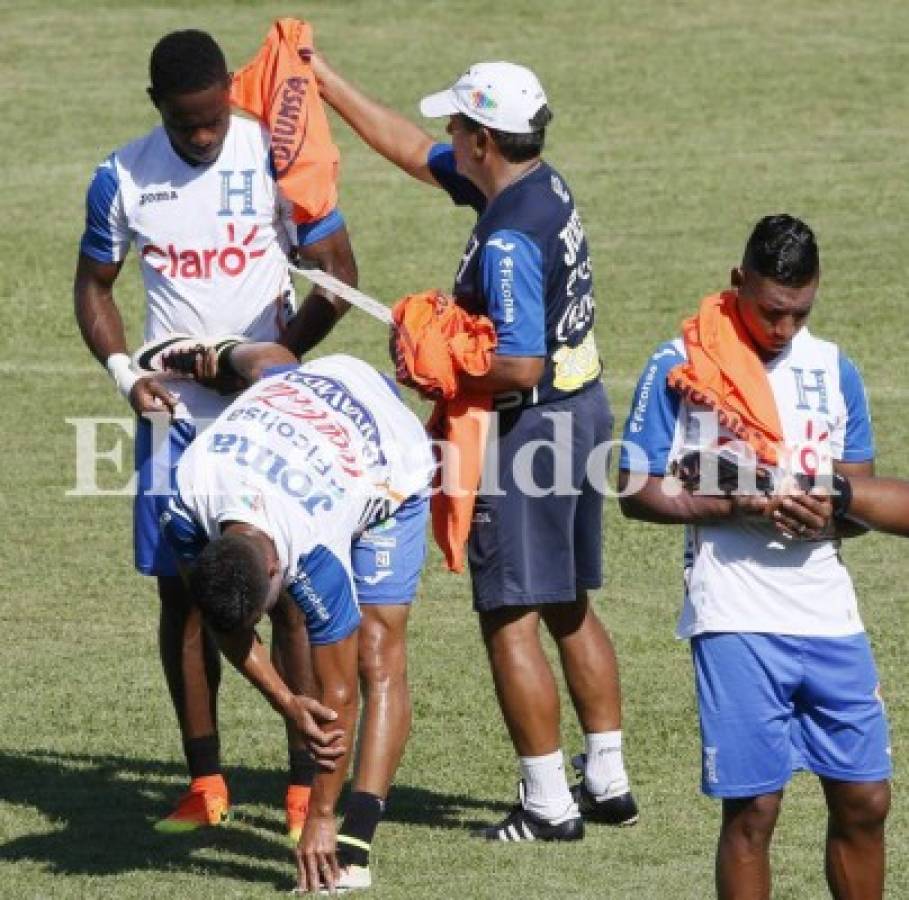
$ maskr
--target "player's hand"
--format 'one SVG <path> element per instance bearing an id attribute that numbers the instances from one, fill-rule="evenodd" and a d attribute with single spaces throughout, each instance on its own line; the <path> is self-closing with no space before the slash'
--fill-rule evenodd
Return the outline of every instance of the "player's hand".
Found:
<path id="1" fill-rule="evenodd" d="M 761 494 L 730 494 L 729 498 L 731 502 L 733 515 L 743 517 L 758 517 L 771 518 L 776 498 Z"/>
<path id="2" fill-rule="evenodd" d="M 773 522 L 779 532 L 790 539 L 809 540 L 818 540 L 829 536 L 833 511 L 832 498 L 822 489 L 816 488 L 808 493 L 793 493 L 782 496 L 772 513 Z"/>
<path id="3" fill-rule="evenodd" d="M 344 736 L 344 729 L 329 729 L 321 727 L 337 720 L 337 713 L 310 697 L 303 695 L 294 695 L 291 699 L 289 707 L 285 712 L 286 716 L 306 739 L 307 748 L 320 766 L 330 771 L 334 771 L 336 767 L 336 760 L 345 754 L 346 748 L 343 742 Z"/>
<path id="4" fill-rule="evenodd" d="M 162 364 L 166 371 L 191 376 L 197 383 L 223 394 L 232 394 L 246 386 L 237 376 L 223 373 L 220 361 L 220 345 L 200 343 L 192 347 L 172 351 L 162 356 Z"/>
<path id="5" fill-rule="evenodd" d="M 334 815 L 322 816 L 311 810 L 307 818 L 299 841 L 295 849 L 298 877 L 298 882 L 295 893 L 306 892 L 317 892 L 322 886 L 333 894 L 340 875 L 340 869 L 337 858 L 337 839 Z"/>
<path id="6" fill-rule="evenodd" d="M 331 69 L 321 52 L 314 47 L 307 47 L 300 50 L 301 58 L 310 65 L 318 86 L 320 87 L 325 78 L 333 73 Z"/>
<path id="7" fill-rule="evenodd" d="M 173 416 L 180 398 L 168 389 L 164 383 L 165 379 L 155 375 L 149 375 L 138 379 L 133 386 L 129 394 L 129 402 L 135 412 L 140 416 L 147 413 L 168 411 Z"/>

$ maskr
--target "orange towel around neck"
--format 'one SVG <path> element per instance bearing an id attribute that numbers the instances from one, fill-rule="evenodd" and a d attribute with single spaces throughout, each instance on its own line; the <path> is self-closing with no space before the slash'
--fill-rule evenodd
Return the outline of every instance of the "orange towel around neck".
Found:
<path id="1" fill-rule="evenodd" d="M 683 321 L 682 332 L 688 360 L 674 367 L 667 376 L 668 385 L 693 404 L 705 406 L 716 411 L 721 425 L 752 446 L 760 460 L 774 466 L 778 459 L 778 448 L 783 442 L 783 433 L 776 404 L 764 366 L 744 328 L 737 307 L 737 295 L 733 290 L 703 298 L 697 314 Z"/>
<path id="2" fill-rule="evenodd" d="M 293 217 L 296 223 L 315 221 L 329 214 L 337 204 L 339 151 L 332 141 L 328 122 L 310 65 L 303 57 L 313 46 L 312 28 L 309 24 L 292 18 L 275 20 L 257 55 L 234 76 L 231 91 L 232 104 L 256 117 L 269 130 L 276 175 L 285 195 L 294 205 Z"/>
<path id="3" fill-rule="evenodd" d="M 469 395 L 458 391 L 459 374 L 482 375 L 489 371 L 496 344 L 495 328 L 487 317 L 470 315 L 455 304 L 453 299 L 435 290 L 401 298 L 391 311 L 398 331 L 396 342 L 398 362 L 406 371 L 406 377 L 399 379 L 438 399 L 426 429 L 447 451 L 441 453 L 430 502 L 434 538 L 444 555 L 447 568 L 454 572 L 463 572 L 466 543 L 471 526 L 476 492 L 481 479 L 492 399 L 490 395 Z"/>

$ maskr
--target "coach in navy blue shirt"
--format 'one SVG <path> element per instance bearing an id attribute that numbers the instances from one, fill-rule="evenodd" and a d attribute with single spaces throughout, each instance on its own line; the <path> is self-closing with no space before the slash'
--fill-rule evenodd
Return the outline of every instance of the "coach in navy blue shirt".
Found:
<path id="1" fill-rule="evenodd" d="M 365 96 L 315 55 L 313 63 L 322 96 L 368 144 L 411 176 L 446 191 L 456 204 L 472 206 L 479 215 L 455 275 L 454 296 L 466 310 L 491 317 L 499 342 L 488 374 L 462 378 L 462 389 L 493 395 L 497 411 L 497 489 L 478 495 L 468 549 L 474 599 L 502 713 L 521 762 L 520 801 L 504 820 L 480 832 L 490 840 L 576 840 L 583 836 L 583 818 L 615 824 L 632 824 L 638 818 L 622 759 L 620 691 L 615 649 L 589 603 L 588 592 L 602 584 L 602 491 L 606 478 L 604 457 L 592 452 L 611 438 L 612 416 L 600 377 L 601 365 L 594 337 L 595 300 L 587 240 L 569 188 L 561 176 L 541 158 L 547 124 L 553 119 L 542 86 L 531 70 L 505 61 L 474 64 L 452 87 L 424 98 L 419 107 L 425 117 L 448 117 L 449 143 L 439 143 L 409 120 Z M 585 752 L 577 765 L 584 775 L 572 791 L 565 776 L 559 729 L 559 699 L 554 675 L 542 649 L 539 631 L 541 619 L 558 644 L 562 666 L 585 737 Z"/>

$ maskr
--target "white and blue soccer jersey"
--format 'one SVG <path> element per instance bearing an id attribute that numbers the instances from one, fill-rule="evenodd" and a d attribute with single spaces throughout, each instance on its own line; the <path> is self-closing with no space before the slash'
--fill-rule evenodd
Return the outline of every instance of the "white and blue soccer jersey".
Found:
<path id="1" fill-rule="evenodd" d="M 162 126 L 111 154 L 96 171 L 87 194 L 85 230 L 79 247 L 82 253 L 104 264 L 123 261 L 131 244 L 135 244 L 147 298 L 145 341 L 180 332 L 203 336 L 238 334 L 257 340 L 275 340 L 293 310 L 293 292 L 285 253 L 291 244 L 304 245 L 322 239 L 344 225 L 337 210 L 321 220 L 296 228 L 290 217 L 290 208 L 277 187 L 267 132 L 256 122 L 233 115 L 219 159 L 208 165 L 192 166 L 176 155 Z M 217 396 L 198 385 L 181 385 L 181 398 L 196 416 L 210 415 L 219 406 L 208 402 Z"/>
<path id="2" fill-rule="evenodd" d="M 472 182 L 456 172 L 452 147 L 440 144 L 431 149 L 428 160 L 431 173 L 457 204 L 471 206 L 480 214 L 456 274 L 453 293 L 459 304 L 472 313 L 487 315 L 495 325 L 498 341 L 496 353 L 505 356 L 544 357 L 545 367 L 533 399 L 536 403 L 560 400 L 597 382 L 602 371 L 593 331 L 595 312 L 593 280 L 586 236 L 571 193 L 561 176 L 544 162 L 506 187 L 489 202 Z"/>
<path id="3" fill-rule="evenodd" d="M 313 644 L 338 641 L 354 630 L 360 621 L 351 558 L 351 540 L 375 523 L 385 521 L 409 499 L 427 489 L 435 465 L 426 432 L 417 418 L 402 404 L 392 384 L 363 361 L 344 355 L 335 355 L 277 371 L 259 381 L 237 398 L 184 453 L 176 469 L 176 496 L 171 499 L 163 526 L 171 544 L 185 563 L 191 561 L 226 522 L 248 522 L 272 537 L 284 574 L 284 585 L 305 615 Z"/>
<path id="4" fill-rule="evenodd" d="M 686 527 L 684 604 L 678 628 L 680 638 L 707 632 L 758 632 L 811 636 L 845 636 L 863 631 L 851 578 L 840 558 L 838 541 L 801 542 L 784 540 L 768 522 L 731 520 L 718 524 Z M 836 461 L 865 462 L 874 458 L 874 443 L 864 386 L 855 365 L 833 344 L 816 338 L 804 327 L 797 334 L 786 351 L 765 366 L 784 433 L 786 464 L 790 471 L 816 475 Z M 665 476 L 672 462 L 685 450 L 731 439 L 735 436 L 721 428 L 712 438 L 699 416 L 707 411 L 691 406 L 667 386 L 667 374 L 686 357 L 681 339 L 662 345 L 651 357 L 637 385 L 624 433 L 620 469 L 642 475 Z"/>

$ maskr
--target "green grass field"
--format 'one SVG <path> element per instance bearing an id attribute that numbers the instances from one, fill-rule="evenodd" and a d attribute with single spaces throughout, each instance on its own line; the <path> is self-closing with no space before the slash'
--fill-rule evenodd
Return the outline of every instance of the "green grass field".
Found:
<path id="1" fill-rule="evenodd" d="M 291 860 L 281 838 L 284 750 L 282 723 L 234 672 L 226 672 L 222 693 L 222 743 L 237 810 L 229 827 L 186 839 L 165 838 L 149 830 L 184 784 L 180 745 L 157 659 L 155 588 L 132 572 L 130 503 L 126 497 L 68 498 L 75 479 L 73 416 L 127 417 L 129 411 L 82 345 L 71 313 L 71 281 L 81 227 L 83 192 L 95 165 L 117 146 L 155 124 L 145 93 L 148 50 L 163 32 L 193 25 L 211 30 L 237 65 L 254 52 L 273 16 L 298 13 L 315 21 L 319 44 L 342 71 L 390 104 L 416 115 L 416 101 L 479 58 L 526 61 L 540 73 L 556 114 L 546 155 L 567 177 L 579 201 L 597 272 L 599 340 L 616 415 L 623 420 L 635 378 L 653 344 L 671 335 L 702 295 L 723 286 L 755 219 L 782 209 L 807 218 L 819 234 L 825 274 L 812 328 L 846 347 L 865 373 L 877 429 L 880 472 L 908 475 L 905 348 L 907 113 L 909 7 L 901 0 L 767 0 L 763 3 L 650 0 L 460 2 L 156 3 L 0 2 L 0 174 L 0 354 L 2 423 L 0 582 L 0 897 L 251 897 L 291 888 Z M 469 826 L 498 818 L 513 796 L 517 771 L 497 709 L 464 578 L 445 574 L 434 552 L 412 620 L 411 667 L 416 722 L 387 820 L 376 839 L 376 897 L 703 898 L 710 895 L 718 807 L 698 794 L 698 737 L 687 647 L 672 638 L 680 593 L 680 530 L 629 524 L 609 505 L 606 583 L 596 602 L 615 635 L 623 671 L 627 759 L 643 816 L 638 828 L 617 832 L 592 827 L 580 846 L 487 847 L 469 839 Z M 375 158 L 339 124 L 335 133 L 343 155 L 342 205 L 355 245 L 364 289 L 387 300 L 416 289 L 449 286 L 471 217 Z M 846 548 L 878 657 L 894 733 L 895 801 L 889 829 L 890 896 L 909 897 L 909 819 L 902 785 L 909 730 L 906 696 L 906 546 L 893 539 L 869 535 Z M 774 847 L 775 897 L 822 898 L 823 803 L 816 782 L 803 775 L 790 788 Z M 386 340 L 380 329 L 353 311 L 327 345 L 383 364 Z M 143 298 L 134 259 L 121 274 L 118 298 L 137 343 Z M 565 747 L 576 753 L 581 736 L 565 708 Z M 129 475 L 101 462 L 102 484 L 119 487 Z M 101 433 L 105 447 L 129 441 L 112 425 Z"/>

